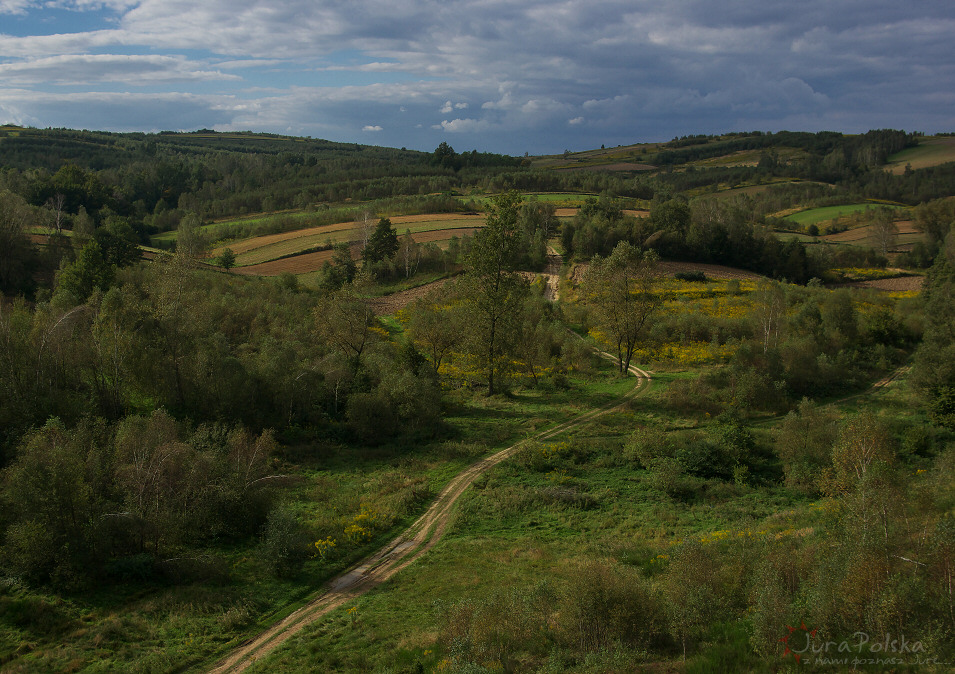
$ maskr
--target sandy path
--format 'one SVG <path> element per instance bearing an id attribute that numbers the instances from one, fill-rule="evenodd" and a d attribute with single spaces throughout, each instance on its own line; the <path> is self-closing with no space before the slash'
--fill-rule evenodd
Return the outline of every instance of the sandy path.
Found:
<path id="1" fill-rule="evenodd" d="M 547 256 L 547 262 L 543 275 L 547 283 L 544 294 L 545 299 L 552 301 L 558 301 L 560 296 L 559 289 L 559 277 L 563 262 L 562 256 L 553 248 L 548 245 Z"/>
<path id="2" fill-rule="evenodd" d="M 514 455 L 528 440 L 523 440 L 472 465 L 453 478 L 423 515 L 389 544 L 330 581 L 316 597 L 259 635 L 245 642 L 213 667 L 212 672 L 240 672 L 267 655 L 287 640 L 334 609 L 378 586 L 425 554 L 441 540 L 450 520 L 451 509 L 461 495 L 474 480 L 492 467 Z M 637 379 L 636 385 L 620 399 L 602 408 L 595 409 L 533 436 L 532 440 L 547 440 L 595 419 L 619 407 L 649 387 L 650 374 L 631 365 L 630 371 Z M 616 361 L 610 354 L 601 353 L 601 357 Z"/>

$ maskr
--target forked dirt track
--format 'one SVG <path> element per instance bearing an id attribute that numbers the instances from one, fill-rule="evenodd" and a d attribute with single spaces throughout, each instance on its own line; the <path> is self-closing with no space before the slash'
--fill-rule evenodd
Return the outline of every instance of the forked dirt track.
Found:
<path id="1" fill-rule="evenodd" d="M 336 608 L 378 586 L 425 554 L 438 543 L 448 526 L 452 507 L 465 490 L 482 474 L 499 463 L 513 456 L 528 440 L 547 440 L 593 420 L 619 407 L 649 387 L 650 374 L 631 365 L 629 372 L 637 378 L 636 386 L 618 400 L 606 406 L 585 413 L 519 442 L 474 464 L 457 475 L 442 491 L 424 514 L 389 544 L 330 581 L 316 597 L 259 635 L 244 643 L 216 664 L 210 672 L 241 672 L 306 627 Z M 617 361 L 609 354 L 601 353 L 602 358 Z"/>

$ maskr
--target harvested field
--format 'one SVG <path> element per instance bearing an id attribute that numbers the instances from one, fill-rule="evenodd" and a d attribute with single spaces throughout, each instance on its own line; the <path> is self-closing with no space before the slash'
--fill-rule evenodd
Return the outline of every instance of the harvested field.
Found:
<path id="1" fill-rule="evenodd" d="M 237 256 L 252 250 L 300 238 L 324 236 L 337 232 L 352 230 L 356 226 L 352 223 L 338 223 L 277 234 L 261 236 L 248 239 L 216 248 L 212 253 L 217 256 L 226 247 L 231 248 Z"/>
<path id="2" fill-rule="evenodd" d="M 625 172 L 648 171 L 657 170 L 657 166 L 639 163 L 620 162 L 618 163 L 597 165 L 582 167 L 586 170 L 597 171 Z"/>
<path id="3" fill-rule="evenodd" d="M 481 228 L 479 227 L 458 227 L 460 228 L 443 229 L 427 231 L 412 232 L 415 243 L 429 243 L 433 242 L 440 243 L 449 241 L 454 236 L 461 237 L 466 235 L 471 236 Z"/>
<path id="4" fill-rule="evenodd" d="M 579 208 L 559 208 L 555 210 L 555 215 L 558 217 L 575 217 L 579 211 Z M 649 210 L 624 210 L 623 213 L 630 216 L 644 218 L 649 216 Z"/>
<path id="5" fill-rule="evenodd" d="M 234 268 L 234 272 L 246 275 L 273 276 L 286 272 L 298 275 L 318 271 L 326 261 L 331 261 L 334 254 L 334 250 L 323 250 L 279 259 L 273 259 Z M 450 229 L 441 229 L 412 233 L 416 243 L 436 243 L 440 246 L 449 241 L 454 236 L 460 237 L 473 234 L 479 227 L 461 227 Z M 352 255 L 353 259 L 358 257 L 357 250 L 353 246 Z"/>
<path id="6" fill-rule="evenodd" d="M 672 277 L 681 272 L 691 272 L 702 271 L 708 278 L 726 280 L 732 279 L 756 281 L 766 278 L 758 274 L 744 270 L 720 265 L 711 264 L 680 262 L 659 262 L 659 269 L 664 276 Z M 570 280 L 575 285 L 579 285 L 589 265 L 585 263 L 581 263 L 574 266 L 570 274 Z"/>
<path id="7" fill-rule="evenodd" d="M 851 229 L 841 232 L 818 237 L 819 241 L 838 244 L 852 244 L 869 245 L 873 237 L 871 224 Z M 909 245 L 920 239 L 922 235 L 916 228 L 912 221 L 896 221 L 897 231 L 896 248 Z"/>
<path id="8" fill-rule="evenodd" d="M 254 265 L 296 254 L 302 251 L 319 247 L 327 244 L 330 238 L 332 245 L 352 240 L 351 229 L 330 234 L 327 232 L 281 241 L 252 249 L 237 256 L 237 266 L 243 266 Z M 477 227 L 444 227 L 444 223 L 438 223 L 434 230 L 420 229 L 411 233 L 416 243 L 423 243 L 450 240 L 452 236 L 461 236 L 473 234 Z"/>
<path id="9" fill-rule="evenodd" d="M 274 260 L 258 264 L 234 268 L 233 272 L 245 275 L 276 276 L 285 272 L 296 274 L 301 274 L 316 271 L 327 261 L 331 261 L 335 251 L 326 250 L 296 256 L 279 260 Z"/>
<path id="10" fill-rule="evenodd" d="M 728 167 L 751 166 L 757 166 L 762 155 L 762 152 L 757 150 L 743 150 L 720 156 L 691 162 L 692 165 L 699 166 L 715 166 Z"/>
<path id="11" fill-rule="evenodd" d="M 414 288 L 389 295 L 371 299 L 368 301 L 376 315 L 392 315 L 415 300 L 426 295 L 431 291 L 447 283 L 450 279 L 445 278 Z"/>
<path id="12" fill-rule="evenodd" d="M 827 221 L 834 220 L 855 214 L 864 214 L 868 211 L 874 214 L 877 208 L 884 205 L 871 202 L 864 202 L 860 203 L 812 208 L 785 215 L 783 219 L 805 228 L 811 224 L 819 224 Z M 898 212 L 908 210 L 901 206 L 888 206 Z"/>
<path id="13" fill-rule="evenodd" d="M 902 276 L 892 278 L 872 280 L 841 284 L 836 285 L 831 287 L 859 288 L 879 290 L 889 292 L 917 292 L 921 290 L 925 278 L 921 276 Z"/>
<path id="14" fill-rule="evenodd" d="M 719 265 L 712 264 L 677 262 L 660 262 L 660 270 L 669 277 L 682 272 L 693 272 L 702 271 L 708 278 L 717 279 L 731 279 L 756 281 L 766 278 L 750 271 Z"/>

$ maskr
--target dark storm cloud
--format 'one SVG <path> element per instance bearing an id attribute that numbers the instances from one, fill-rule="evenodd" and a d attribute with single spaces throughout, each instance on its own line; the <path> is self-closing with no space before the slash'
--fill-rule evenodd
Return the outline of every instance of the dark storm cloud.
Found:
<path id="1" fill-rule="evenodd" d="M 48 35 L 0 36 L 0 98 L 4 108 L 45 125 L 78 127 L 77 110 L 103 111 L 101 129 L 111 120 L 107 105 L 96 105 L 95 83 L 128 81 L 124 127 L 156 128 L 150 95 L 158 92 L 188 95 L 197 125 L 256 129 L 314 135 L 428 149 L 444 139 L 459 146 L 510 152 L 549 152 L 723 130 L 832 129 L 852 132 L 887 126 L 923 131 L 952 130 L 955 75 L 949 39 L 955 32 L 955 11 L 949 2 L 833 2 L 769 3 L 750 0 L 680 2 L 493 0 L 466 2 L 355 0 L 348 2 L 293 0 L 279 4 L 260 0 L 60 2 L 76 11 L 94 10 L 105 15 L 101 29 Z M 48 3 L 0 0 L 0 13 L 43 12 Z M 36 102 L 10 88 L 43 93 Z"/>

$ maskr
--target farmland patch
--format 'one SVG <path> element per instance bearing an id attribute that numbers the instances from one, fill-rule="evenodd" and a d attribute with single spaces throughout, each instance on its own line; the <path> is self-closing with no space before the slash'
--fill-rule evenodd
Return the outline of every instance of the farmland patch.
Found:
<path id="1" fill-rule="evenodd" d="M 909 165 L 913 170 L 932 167 L 945 163 L 955 161 L 955 137 L 949 136 L 941 136 L 922 139 L 917 147 L 906 149 L 889 157 L 888 171 L 897 175 L 903 174 Z"/>
<path id="2" fill-rule="evenodd" d="M 850 204 L 835 206 L 829 206 L 810 209 L 787 215 L 782 219 L 800 226 L 804 227 L 856 213 L 864 212 L 869 209 L 875 209 L 883 204 L 866 203 Z M 892 208 L 903 208 L 896 206 L 889 206 Z"/>
<path id="3" fill-rule="evenodd" d="M 228 245 L 237 256 L 237 263 L 241 268 L 273 261 L 281 262 L 280 258 L 284 258 L 308 251 L 316 253 L 329 251 L 314 251 L 317 247 L 356 240 L 355 222 L 344 222 L 335 224 L 254 238 Z M 460 237 L 471 234 L 484 224 L 484 216 L 476 214 L 433 214 L 429 215 L 397 216 L 391 220 L 399 236 L 410 230 L 417 243 L 449 241 L 454 236 Z M 220 247 L 213 251 L 213 255 L 219 255 L 225 247 Z"/>

